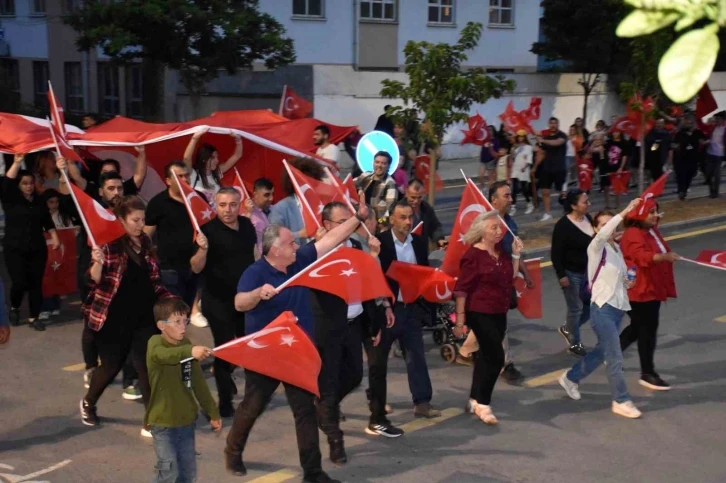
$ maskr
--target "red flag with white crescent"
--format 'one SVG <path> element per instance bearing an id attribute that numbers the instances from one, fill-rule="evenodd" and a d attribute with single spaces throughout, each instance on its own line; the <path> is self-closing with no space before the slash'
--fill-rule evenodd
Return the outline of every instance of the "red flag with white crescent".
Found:
<path id="1" fill-rule="evenodd" d="M 386 276 L 399 283 L 402 298 L 404 303 L 414 303 L 420 296 L 429 302 L 438 303 L 443 303 L 452 299 L 452 290 L 455 285 L 456 279 L 442 271 L 431 267 L 397 261 L 393 261 L 386 272 Z"/>
<path id="2" fill-rule="evenodd" d="M 582 160 L 577 164 L 578 172 L 578 185 L 580 189 L 587 192 L 592 188 L 592 182 L 593 164 L 588 160 Z"/>
<path id="3" fill-rule="evenodd" d="M 250 198 L 248 191 L 236 167 L 233 168 L 234 177 L 232 181 L 231 186 L 238 191 L 241 197 L 240 201 L 241 205 L 244 205 L 245 201 Z"/>
<path id="4" fill-rule="evenodd" d="M 321 369 L 321 361 L 319 353 L 314 344 L 297 323 L 297 319 L 291 311 L 286 311 L 261 330 L 247 336 L 233 340 L 214 349 L 215 357 L 283 382 L 288 383 L 308 391 L 319 397 L 318 377 Z"/>
<path id="5" fill-rule="evenodd" d="M 305 118 L 313 112 L 313 103 L 306 100 L 290 88 L 286 86 L 283 92 L 283 96 L 281 102 L 281 115 L 289 119 L 300 119 Z"/>
<path id="6" fill-rule="evenodd" d="M 173 177 L 177 182 L 184 199 L 185 206 L 191 222 L 195 230 L 195 237 L 200 230 L 202 226 L 216 217 L 216 213 L 197 191 L 192 188 L 186 181 L 178 177 L 175 171 L 172 170 Z"/>
<path id="7" fill-rule="evenodd" d="M 394 298 L 377 259 L 364 251 L 345 247 L 341 247 L 325 256 L 320 258 L 287 282 L 285 286 L 303 286 L 333 294 L 343 299 L 349 304 L 353 304 L 375 299 L 379 297 Z"/>
<path id="8" fill-rule="evenodd" d="M 430 181 L 431 169 L 430 165 L 431 161 L 429 155 L 422 155 L 415 158 L 414 165 L 415 177 L 422 182 L 424 193 L 428 193 L 429 189 Z M 438 173 L 434 172 L 435 179 L 434 182 L 434 190 L 437 192 L 443 189 L 444 185 L 443 181 Z"/>
<path id="9" fill-rule="evenodd" d="M 351 202 L 358 204 L 360 201 L 359 195 L 356 189 L 355 184 L 351 175 L 352 174 L 348 174 L 345 178 L 342 183 L 345 195 L 349 198 Z"/>
<path id="10" fill-rule="evenodd" d="M 104 208 L 96 201 L 79 188 L 74 183 L 68 183 L 71 188 L 71 193 L 78 211 L 87 230 L 89 246 L 99 246 L 110 243 L 125 235 L 126 231 L 121 223 L 111 211 Z"/>
<path id="11" fill-rule="evenodd" d="M 77 289 L 76 237 L 76 228 L 61 228 L 56 230 L 61 246 L 57 249 L 53 249 L 50 244 L 51 237 L 47 232 L 45 235 L 48 248 L 48 256 L 42 283 L 43 297 L 49 297 L 55 295 L 66 295 L 74 293 Z"/>
<path id="12" fill-rule="evenodd" d="M 694 260 L 683 258 L 684 261 L 692 262 L 701 265 L 722 270 L 726 270 L 726 251 L 720 250 L 704 250 L 699 253 L 698 257 Z"/>
<path id="13" fill-rule="evenodd" d="M 47 93 L 50 111 L 50 120 L 53 126 L 55 126 L 57 133 L 59 133 L 61 137 L 65 138 L 66 134 L 64 112 L 62 107 L 56 98 L 52 86 L 50 79 L 48 82 L 48 91 Z"/>
<path id="14" fill-rule="evenodd" d="M 517 274 L 514 283 L 517 299 L 517 307 L 524 318 L 531 319 L 539 319 L 543 317 L 542 298 L 542 281 L 540 259 L 531 259 L 523 261 L 526 265 L 527 270 L 533 282 L 532 288 L 527 288 L 525 280 L 521 273 Z"/>
<path id="15" fill-rule="evenodd" d="M 421 221 L 412 229 L 411 234 L 413 234 L 421 236 L 423 233 L 423 227 L 424 223 L 425 222 Z"/>
<path id="16" fill-rule="evenodd" d="M 621 172 L 609 173 L 609 175 L 611 182 L 612 191 L 616 194 L 627 194 L 628 190 L 628 186 L 630 179 L 631 175 L 631 171 L 623 171 Z"/>
<path id="17" fill-rule="evenodd" d="M 469 247 L 464 241 L 464 235 L 470 229 L 471 224 L 478 215 L 492 210 L 493 208 L 489 202 L 471 180 L 467 180 L 458 212 L 453 227 L 448 247 L 447 247 L 441 268 L 443 271 L 453 277 L 458 277 L 460 268 L 460 260 L 464 253 Z"/>

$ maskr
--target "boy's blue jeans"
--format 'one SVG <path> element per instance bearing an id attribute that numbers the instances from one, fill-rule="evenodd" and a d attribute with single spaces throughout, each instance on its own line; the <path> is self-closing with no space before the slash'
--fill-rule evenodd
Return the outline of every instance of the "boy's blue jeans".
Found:
<path id="1" fill-rule="evenodd" d="M 168 427 L 152 426 L 151 431 L 157 456 L 157 462 L 155 468 L 155 475 L 151 483 L 193 483 L 196 479 L 195 424 L 179 427 Z"/>

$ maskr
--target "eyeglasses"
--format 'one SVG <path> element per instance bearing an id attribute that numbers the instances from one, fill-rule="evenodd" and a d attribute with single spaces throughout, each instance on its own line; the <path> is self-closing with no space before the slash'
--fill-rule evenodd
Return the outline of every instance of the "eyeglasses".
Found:
<path id="1" fill-rule="evenodd" d="M 161 322 L 165 323 L 166 324 L 171 324 L 179 326 L 188 326 L 190 322 L 190 318 L 183 318 L 185 319 L 169 320 L 162 320 Z"/>

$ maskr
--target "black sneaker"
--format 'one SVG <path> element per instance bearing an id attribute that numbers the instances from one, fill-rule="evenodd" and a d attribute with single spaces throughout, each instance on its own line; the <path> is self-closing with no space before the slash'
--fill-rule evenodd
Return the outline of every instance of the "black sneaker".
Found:
<path id="1" fill-rule="evenodd" d="M 569 347 L 568 352 L 573 355 L 581 357 L 584 357 L 587 353 L 584 347 L 581 343 L 578 343 L 573 345 Z"/>
<path id="2" fill-rule="evenodd" d="M 565 340 L 568 347 L 572 346 L 572 344 L 570 338 L 571 335 L 567 330 L 565 325 L 563 325 L 558 328 L 558 332 Z"/>
<path id="3" fill-rule="evenodd" d="M 334 464 L 339 465 L 343 465 L 348 461 L 344 446 L 343 439 L 331 441 L 329 445 L 330 449 L 330 459 Z"/>
<path id="4" fill-rule="evenodd" d="M 30 327 L 37 331 L 46 331 L 46 327 L 42 320 L 37 319 L 33 319 L 35 320 L 30 320 L 28 323 Z"/>
<path id="5" fill-rule="evenodd" d="M 12 308 L 9 312 L 9 320 L 10 324 L 14 326 L 18 326 L 20 322 L 20 318 L 19 309 Z"/>
<path id="6" fill-rule="evenodd" d="M 642 374 L 638 384 L 652 390 L 662 391 L 666 391 L 671 389 L 670 385 L 666 382 L 657 374 L 653 373 L 654 374 Z"/>
<path id="7" fill-rule="evenodd" d="M 84 398 L 80 402 L 80 411 L 83 424 L 89 426 L 97 426 L 100 422 L 98 417 L 96 413 L 96 407 L 87 402 Z"/>
<path id="8" fill-rule="evenodd" d="M 306 474 L 303 479 L 303 483 L 341 483 L 341 481 L 330 478 L 324 471 L 320 470 L 318 472 Z"/>
<path id="9" fill-rule="evenodd" d="M 391 424 L 387 422 L 383 424 L 370 424 L 365 428 L 365 432 L 370 435 L 381 435 L 390 438 L 396 438 L 402 436 L 404 433 L 404 431 L 400 429 L 395 427 Z"/>
<path id="10" fill-rule="evenodd" d="M 231 474 L 235 476 L 245 476 L 247 472 L 246 468 L 242 461 L 241 454 L 237 453 L 228 453 L 225 449 L 224 453 L 225 459 L 225 466 L 227 471 Z"/>
<path id="11" fill-rule="evenodd" d="M 219 408 L 220 416 L 223 418 L 231 418 L 235 415 L 235 410 L 234 406 L 231 401 L 227 402 L 219 402 Z"/>
<path id="12" fill-rule="evenodd" d="M 523 377 L 522 373 L 515 367 L 513 363 L 508 363 L 503 369 L 501 373 L 501 377 L 505 379 L 508 382 L 513 383 L 522 379 Z"/>

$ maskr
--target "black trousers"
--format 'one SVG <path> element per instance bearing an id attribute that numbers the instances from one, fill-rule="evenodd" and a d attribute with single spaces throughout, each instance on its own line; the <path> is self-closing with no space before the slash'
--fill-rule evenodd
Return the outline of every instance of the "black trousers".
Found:
<path id="1" fill-rule="evenodd" d="M 245 370 L 246 379 L 244 397 L 236 411 L 232 425 L 227 437 L 225 452 L 229 454 L 242 454 L 253 426 L 268 404 L 278 386 L 282 383 L 285 389 L 286 396 L 294 417 L 300 462 L 306 476 L 315 474 L 322 471 L 316 412 L 314 402 L 316 395 L 292 385 L 249 370 Z"/>
<path id="2" fill-rule="evenodd" d="M 138 373 L 138 383 L 144 405 L 148 406 L 150 394 L 150 387 L 146 362 L 146 356 L 148 341 L 154 335 L 159 333 L 155 326 L 146 326 L 135 329 L 119 329 L 115 327 L 104 334 L 105 325 L 96 335 L 94 340 L 102 363 L 93 373 L 90 384 L 85 400 L 95 406 L 105 390 L 113 381 L 123 367 L 130 353 L 133 365 Z"/>
<path id="3" fill-rule="evenodd" d="M 85 370 L 96 369 L 98 366 L 99 353 L 95 341 L 95 336 L 96 332 L 91 329 L 84 322 L 82 336 L 82 350 L 85 366 Z M 133 381 L 139 379 L 138 372 L 134 366 L 130 350 L 122 369 L 122 373 L 123 387 L 125 388 L 133 384 Z"/>
<path id="4" fill-rule="evenodd" d="M 677 192 L 680 194 L 685 195 L 690 187 L 692 180 L 696 173 L 697 167 L 696 161 L 675 161 L 674 166 L 677 184 Z"/>
<path id="5" fill-rule="evenodd" d="M 505 357 L 502 343 L 507 327 L 506 314 L 486 314 L 475 312 L 466 312 L 466 322 L 468 326 L 474 333 L 479 343 L 480 348 L 475 358 L 470 398 L 485 406 L 490 404 L 494 387 L 504 365 Z"/>
<path id="6" fill-rule="evenodd" d="M 343 433 L 340 427 L 340 402 L 361 384 L 363 376 L 362 337 L 362 314 L 351 321 L 343 321 L 336 326 L 328 330 L 325 346 L 321 348 L 322 367 L 319 377 L 320 400 L 318 404 L 318 421 L 321 429 L 327 436 L 329 442 L 343 440 Z"/>
<path id="7" fill-rule="evenodd" d="M 208 321 L 213 337 L 215 346 L 219 346 L 236 338 L 244 336 L 245 326 L 244 314 L 235 310 L 233 297 L 227 300 L 221 300 L 204 292 L 202 302 L 203 312 Z M 213 363 L 215 380 L 218 393 L 219 405 L 231 404 L 234 394 L 234 385 L 232 374 L 236 366 L 219 358 L 215 358 Z"/>
<path id="8" fill-rule="evenodd" d="M 531 190 L 530 183 L 526 181 L 522 181 L 517 178 L 512 178 L 512 190 L 511 190 L 513 201 L 516 204 L 518 194 L 523 194 L 527 203 L 531 202 L 531 196 L 532 192 Z"/>
<path id="9" fill-rule="evenodd" d="M 620 344 L 623 351 L 633 343 L 637 341 L 642 374 L 655 374 L 654 363 L 654 354 L 656 347 L 657 333 L 659 322 L 659 313 L 661 302 L 657 301 L 639 302 L 630 302 L 631 309 L 628 313 L 630 317 L 631 321 L 630 325 L 624 329 L 620 335 Z"/>
<path id="10" fill-rule="evenodd" d="M 705 172 L 706 179 L 708 179 L 710 196 L 714 198 L 719 195 L 721 176 L 721 166 L 723 159 L 722 157 L 707 155 L 705 167 L 706 171 Z"/>
<path id="11" fill-rule="evenodd" d="M 42 288 L 42 283 L 47 257 L 47 249 L 30 251 L 20 250 L 10 247 L 4 247 L 4 258 L 11 282 L 10 297 L 10 304 L 12 309 L 19 309 L 22 305 L 24 294 L 28 293 L 29 314 L 30 318 L 37 318 L 41 311 L 43 299 Z"/>

